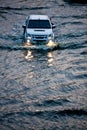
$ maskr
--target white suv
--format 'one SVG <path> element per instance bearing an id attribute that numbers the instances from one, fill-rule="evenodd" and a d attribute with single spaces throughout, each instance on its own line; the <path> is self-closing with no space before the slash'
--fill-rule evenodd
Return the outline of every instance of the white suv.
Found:
<path id="1" fill-rule="evenodd" d="M 24 30 L 24 37 L 26 42 L 35 43 L 39 44 L 37 43 L 44 43 L 42 42 L 47 43 L 51 40 L 54 40 L 54 34 L 52 30 L 52 29 L 54 26 L 51 22 L 51 21 L 47 15 L 29 15 L 31 16 L 27 17 L 25 25 L 23 26 Z"/>

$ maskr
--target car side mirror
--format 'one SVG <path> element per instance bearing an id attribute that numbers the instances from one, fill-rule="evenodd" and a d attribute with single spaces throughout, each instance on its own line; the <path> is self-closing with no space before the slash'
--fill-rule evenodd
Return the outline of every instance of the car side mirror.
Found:
<path id="1" fill-rule="evenodd" d="M 56 26 L 56 25 L 52 23 L 52 28 L 55 28 Z"/>
<path id="2" fill-rule="evenodd" d="M 22 25 L 22 28 L 25 29 L 26 27 L 26 25 Z"/>
<path id="3" fill-rule="evenodd" d="M 23 34 L 25 34 L 26 29 L 26 25 L 22 25 L 23 30 Z"/>

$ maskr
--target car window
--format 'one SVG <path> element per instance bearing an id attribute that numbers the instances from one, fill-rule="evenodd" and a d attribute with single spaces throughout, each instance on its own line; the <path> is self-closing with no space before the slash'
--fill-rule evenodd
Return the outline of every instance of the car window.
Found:
<path id="1" fill-rule="evenodd" d="M 51 27 L 49 20 L 29 20 L 28 28 L 39 28 L 50 29 Z"/>

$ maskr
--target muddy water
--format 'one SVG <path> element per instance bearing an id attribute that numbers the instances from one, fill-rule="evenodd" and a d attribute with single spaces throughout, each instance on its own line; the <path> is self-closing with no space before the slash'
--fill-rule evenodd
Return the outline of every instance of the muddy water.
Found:
<path id="1" fill-rule="evenodd" d="M 9 0 L 0 0 L 0 129 L 3 130 L 46 130 L 87 130 L 87 5 L 75 4 L 70 4 L 65 2 L 61 0 L 32 0 L 17 0 L 13 1 Z M 55 35 L 55 41 L 60 44 L 60 48 L 55 50 L 49 50 L 51 51 L 40 49 L 42 50 L 32 49 L 26 50 L 20 47 L 23 45 L 23 32 L 22 25 L 25 21 L 26 16 L 31 14 L 46 14 L 50 17 L 52 17 L 53 22 L 56 24 L 56 28 L 53 30 Z"/>

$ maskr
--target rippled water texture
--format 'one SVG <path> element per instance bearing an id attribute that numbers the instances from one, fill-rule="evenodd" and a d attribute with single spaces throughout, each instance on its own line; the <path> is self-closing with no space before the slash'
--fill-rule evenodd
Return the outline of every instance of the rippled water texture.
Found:
<path id="1" fill-rule="evenodd" d="M 60 0 L 13 0 L 0 0 L 0 130 L 62 130 L 87 130 L 87 4 L 79 4 L 77 3 L 73 4 Z M 26 16 L 31 14 L 46 14 L 51 17 L 56 26 L 53 30 L 55 35 L 55 39 L 56 43 L 59 43 L 59 48 L 49 50 L 45 49 L 40 49 L 23 48 L 23 31 L 22 26 L 25 21 Z"/>

